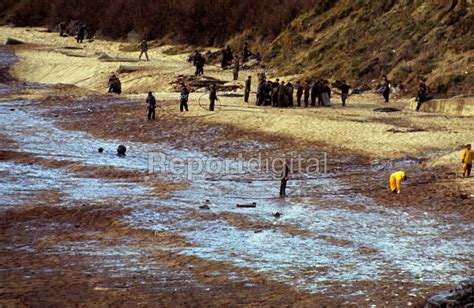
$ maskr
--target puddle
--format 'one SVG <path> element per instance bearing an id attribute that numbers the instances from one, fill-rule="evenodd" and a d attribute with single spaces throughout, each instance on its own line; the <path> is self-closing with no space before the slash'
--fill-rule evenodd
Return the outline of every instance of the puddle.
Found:
<path id="1" fill-rule="evenodd" d="M 415 210 L 402 210 L 386 208 L 361 195 L 348 192 L 347 188 L 330 175 L 289 182 L 289 197 L 285 201 L 278 198 L 279 181 L 269 181 L 270 174 L 259 174 L 254 177 L 239 174 L 236 161 L 222 180 L 215 180 L 216 174 L 203 173 L 194 175 L 188 188 L 174 192 L 167 198 L 158 198 L 148 187 L 118 179 L 109 180 L 78 177 L 64 170 L 2 161 L 0 165 L 2 206 L 18 206 L 31 191 L 56 190 L 61 192 L 61 201 L 66 204 L 73 201 L 109 201 L 119 202 L 134 209 L 125 221 L 135 228 L 175 232 L 183 235 L 196 247 L 174 248 L 181 253 L 251 268 L 273 279 L 310 291 L 324 291 L 329 282 L 340 281 L 348 283 L 364 280 L 390 279 L 437 284 L 442 283 L 454 283 L 472 273 L 474 254 L 474 226 L 470 224 L 458 224 L 456 216 L 440 216 Z M 49 120 L 41 117 L 38 110 L 28 102 L 0 103 L 0 127 L 5 135 L 17 142 L 18 151 L 27 152 L 46 159 L 75 161 L 85 165 L 106 166 L 127 170 L 148 171 L 150 152 L 160 153 L 170 158 L 207 161 L 213 157 L 185 149 L 177 150 L 168 145 L 158 145 L 126 142 L 128 157 L 122 158 L 115 155 L 115 148 L 123 141 L 98 139 L 85 133 L 61 130 Z M 210 200 L 210 212 L 241 215 L 242 219 L 276 227 L 260 230 L 238 228 L 215 217 L 207 220 L 198 216 L 190 218 L 189 209 L 197 209 L 206 198 Z M 164 174 L 170 180 L 185 180 L 189 165 L 177 165 L 178 175 Z M 110 251 L 100 247 L 100 252 L 111 256 L 110 262 L 114 262 L 115 252 L 119 257 L 122 251 L 118 248 Z M 291 235 L 283 230 L 289 225 L 300 229 L 305 235 Z M 247 203 L 257 201 L 257 208 L 236 208 L 236 203 Z M 153 265 L 137 264 L 136 271 L 154 271 Z M 269 146 L 247 142 L 245 148 L 259 150 Z M 281 218 L 276 219 L 270 214 L 274 211 L 282 212 Z M 98 147 L 106 149 L 104 154 L 97 154 Z M 167 170 L 170 166 L 168 160 L 163 166 Z M 399 278 L 392 278 L 392 273 L 399 273 Z M 170 211 L 158 211 L 162 207 L 167 207 Z M 88 253 L 87 245 L 81 253 Z M 120 276 L 119 266 L 114 265 Z M 65 247 L 63 253 L 69 253 Z"/>

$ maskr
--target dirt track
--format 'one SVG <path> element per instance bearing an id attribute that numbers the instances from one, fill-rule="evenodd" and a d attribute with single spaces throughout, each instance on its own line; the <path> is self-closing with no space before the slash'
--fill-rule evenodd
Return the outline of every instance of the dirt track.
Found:
<path id="1" fill-rule="evenodd" d="M 274 132 L 233 123 L 244 111 L 223 111 L 220 117 L 201 116 L 204 110 L 183 118 L 177 113 L 174 100 L 161 100 L 157 122 L 145 122 L 142 102 L 118 101 L 116 97 L 92 96 L 81 98 L 88 91 L 65 85 L 34 89 L 19 87 L 12 82 L 14 90 L 7 101 L 13 101 L 23 97 L 35 97 L 34 105 L 2 104 L 2 113 L 16 114 L 19 128 L 2 135 L 2 176 L 6 186 L 12 189 L 1 206 L 2 254 L 0 258 L 2 280 L 0 302 L 8 304 L 58 305 L 62 304 L 182 306 L 257 305 L 337 306 L 341 304 L 422 305 L 426 297 L 449 286 L 450 268 L 457 260 L 472 273 L 472 254 L 456 250 L 462 241 L 454 242 L 453 252 L 442 257 L 431 249 L 451 247 L 446 244 L 455 239 L 472 240 L 473 207 L 470 187 L 445 166 L 431 169 L 432 162 L 423 157 L 415 159 L 375 159 L 358 151 L 343 151 L 324 140 L 304 140 L 283 134 L 276 138 Z M 248 160 L 260 152 L 263 157 L 280 157 L 299 154 L 309 157 L 328 151 L 328 174 L 320 180 L 293 183 L 287 205 L 262 200 L 263 208 L 255 213 L 225 209 L 225 203 L 235 201 L 227 195 L 254 189 L 271 195 L 278 183 L 238 182 L 211 185 L 201 182 L 174 181 L 165 175 L 150 176 L 137 166 L 147 144 L 151 150 L 162 147 L 232 160 L 240 153 Z M 381 268 L 365 271 L 354 263 L 334 265 L 330 262 L 310 266 L 295 260 L 299 270 L 260 263 L 259 257 L 255 257 L 252 242 L 246 242 L 254 266 L 240 266 L 248 262 L 231 243 L 224 243 L 229 255 L 214 251 L 196 252 L 213 245 L 202 236 L 218 241 L 212 234 L 213 230 L 222 239 L 229 235 L 253 238 L 263 234 L 256 246 L 284 251 L 284 245 L 295 245 L 305 251 L 304 241 L 319 245 L 306 250 L 314 255 L 346 258 L 347 248 L 365 264 L 380 264 Z M 419 276 L 410 272 L 412 256 L 408 255 L 386 262 L 383 245 L 375 245 L 366 229 L 393 232 L 394 242 L 410 239 L 406 245 L 416 245 L 417 233 L 431 238 L 436 224 L 448 226 L 432 240 L 433 247 L 422 247 L 429 239 L 419 238 L 421 247 L 411 247 L 410 253 L 434 254 L 432 262 L 439 262 L 440 271 L 427 269 L 426 260 L 419 260 Z M 403 195 L 390 195 L 385 188 L 388 169 L 406 169 L 413 180 L 403 187 Z M 71 142 L 66 148 L 53 138 L 50 145 L 28 127 L 28 114 L 37 130 L 59 128 Z M 314 222 L 316 229 L 325 219 L 345 226 L 354 225 L 355 237 L 340 233 L 319 233 L 308 226 Z M 324 118 L 344 116 L 344 121 L 352 123 L 368 111 L 335 111 L 317 116 Z M 372 214 L 401 221 L 385 229 L 374 220 L 368 220 L 371 225 L 358 228 L 364 217 Z M 371 116 L 373 121 L 402 130 L 412 126 L 396 118 Z M 123 161 L 112 157 L 114 149 L 111 140 L 129 145 L 130 155 Z M 206 195 L 199 187 L 207 187 L 209 194 L 218 193 L 210 212 L 197 210 Z M 274 122 L 286 116 L 278 111 L 250 110 L 253 115 L 269 116 Z M 105 163 L 90 145 L 106 145 Z M 350 278 L 362 274 L 369 276 L 371 271 L 381 273 L 378 279 Z M 271 208 L 282 211 L 284 219 L 276 220 L 271 217 Z M 235 231 L 220 234 L 218 230 L 201 226 L 213 225 Z M 455 119 L 450 130 L 457 131 L 464 119 Z M 300 216 L 293 212 L 301 203 L 307 212 Z M 342 273 L 347 272 L 347 281 L 330 277 L 338 277 L 338 265 Z M 340 189 L 325 188 L 325 183 L 340 183 Z M 427 116 L 421 126 L 426 129 L 432 125 Z M 311 215 L 313 207 L 319 211 L 304 221 L 304 215 Z M 337 248 L 335 255 L 320 250 Z M 289 278 L 279 276 L 280 271 L 288 271 Z M 335 217 L 317 217 L 322 214 L 331 215 L 333 208 Z M 188 191 L 197 193 L 195 197 L 184 195 Z M 81 192 L 98 194 L 89 198 Z M 312 291 L 311 285 L 324 287 Z M 384 240 L 385 234 L 374 234 Z M 25 142 L 37 143 L 34 147 Z"/>

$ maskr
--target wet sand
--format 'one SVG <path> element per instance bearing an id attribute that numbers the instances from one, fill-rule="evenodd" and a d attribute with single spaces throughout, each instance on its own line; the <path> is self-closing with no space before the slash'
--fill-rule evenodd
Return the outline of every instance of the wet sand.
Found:
<path id="1" fill-rule="evenodd" d="M 2 104 L 2 112 L 17 112 L 18 128 L 1 135 L 2 149 L 1 155 L 3 180 L 11 191 L 1 206 L 3 245 L 8 253 L 2 256 L 2 303 L 13 304 L 131 304 L 195 306 L 284 305 L 308 306 L 321 305 L 422 305 L 429 295 L 446 288 L 462 276 L 472 275 L 472 225 L 473 221 L 472 180 L 461 180 L 454 165 L 453 151 L 443 149 L 472 135 L 472 129 L 465 129 L 472 118 L 424 114 L 420 116 L 407 111 L 397 115 L 376 115 L 370 110 L 380 104 L 371 96 L 354 99 L 354 108 L 295 110 L 252 108 L 240 102 L 241 98 L 224 98 L 214 116 L 198 106 L 201 94 L 192 95 L 195 109 L 181 117 L 166 81 L 177 77 L 171 69 L 155 80 L 161 88 L 157 122 L 145 122 L 143 95 L 133 94 L 153 85 L 139 75 L 123 76 L 122 83 L 137 77 L 136 89 L 125 88 L 127 100 L 95 93 L 103 88 L 94 76 L 83 82 L 68 80 L 79 77 L 55 63 L 64 76 L 42 74 L 48 65 L 33 69 L 31 50 L 53 57 L 51 50 L 64 42 L 55 37 L 52 45 L 20 47 L 16 52 L 21 60 L 12 70 L 20 80 L 53 83 L 50 87 L 13 86 L 14 92 L 1 101 L 28 99 L 24 105 L 17 103 Z M 145 175 L 146 153 L 153 150 L 234 160 L 241 154 L 246 158 L 297 155 L 322 157 L 324 151 L 328 152 L 328 173 L 316 179 L 290 183 L 288 200 L 283 203 L 274 198 L 279 184 L 242 176 L 233 181 L 178 180 L 162 174 L 155 176 Z M 402 187 L 402 195 L 388 194 L 386 184 L 389 171 L 404 168 L 413 180 Z M 235 210 L 231 206 L 238 201 L 258 200 L 258 211 Z M 129 155 L 125 161 L 112 157 L 117 143 L 129 145 Z M 207 197 L 212 200 L 211 211 L 199 211 L 198 207 Z M 105 144 L 106 158 L 97 158 L 96 147 Z M 13 29 L 19 38 L 33 38 L 23 30 Z M 276 220 L 270 214 L 275 210 L 283 212 L 282 219 Z M 35 128 L 53 136 L 64 136 L 50 139 L 35 132 Z M 54 85 L 60 79 L 81 86 Z M 33 32 L 36 40 L 55 35 Z M 76 57 L 70 57 L 71 67 L 78 71 Z M 94 49 L 106 48 L 106 43 L 98 41 Z M 176 66 L 185 64 L 181 57 L 175 56 Z M 157 70 L 173 61 L 157 63 Z M 151 54 L 158 62 L 161 52 Z M 63 146 L 64 140 L 71 140 L 69 146 Z M 433 134 L 434 142 L 425 139 Z"/>

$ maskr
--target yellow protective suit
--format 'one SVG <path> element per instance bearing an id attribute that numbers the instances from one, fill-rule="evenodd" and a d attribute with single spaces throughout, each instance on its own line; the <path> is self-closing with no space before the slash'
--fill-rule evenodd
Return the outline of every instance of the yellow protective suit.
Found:
<path id="1" fill-rule="evenodd" d="M 461 153 L 462 164 L 462 168 L 463 176 L 466 171 L 467 171 L 468 167 L 468 165 L 472 165 L 472 150 L 467 148 L 465 148 Z"/>
<path id="2" fill-rule="evenodd" d="M 394 173 L 390 176 L 390 180 L 389 182 L 390 186 L 390 190 L 393 192 L 395 191 L 400 192 L 400 186 L 402 181 L 405 176 L 405 172 L 403 171 L 399 171 Z"/>

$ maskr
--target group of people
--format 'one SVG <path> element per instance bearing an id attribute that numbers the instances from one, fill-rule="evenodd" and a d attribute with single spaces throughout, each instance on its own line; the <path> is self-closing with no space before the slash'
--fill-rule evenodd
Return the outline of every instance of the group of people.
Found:
<path id="1" fill-rule="evenodd" d="M 303 83 L 298 80 L 294 86 L 291 82 L 286 83 L 278 79 L 274 82 L 260 77 L 259 83 L 256 96 L 256 101 L 258 106 L 289 107 L 297 106 L 312 107 L 318 106 L 325 107 L 331 107 L 331 96 L 332 92 L 327 80 L 318 79 L 311 81 L 307 80 Z M 341 97 L 342 105 L 345 107 L 350 87 L 345 80 L 342 80 L 334 84 L 341 92 Z M 296 91 L 296 105 L 294 101 L 294 94 Z M 246 94 L 248 89 L 246 88 Z"/>
<path id="2" fill-rule="evenodd" d="M 261 59 L 260 53 L 253 53 L 249 50 L 249 46 L 247 42 L 245 42 L 242 51 L 241 56 L 234 56 L 234 53 L 230 47 L 231 46 L 228 46 L 224 49 L 223 49 L 221 53 L 222 55 L 221 65 L 222 69 L 225 69 L 229 67 L 233 64 L 234 64 L 234 69 L 235 71 L 235 67 L 236 59 L 241 59 L 242 63 L 246 63 L 251 57 L 260 63 Z"/>

